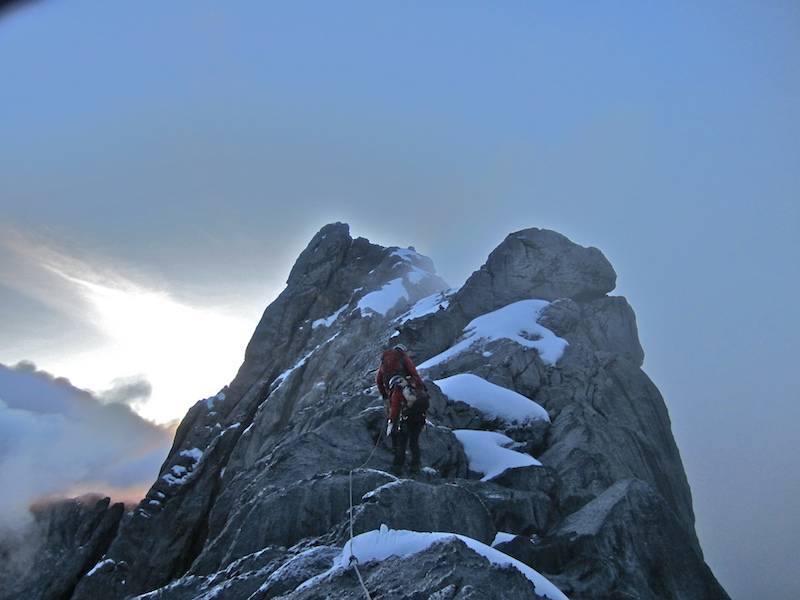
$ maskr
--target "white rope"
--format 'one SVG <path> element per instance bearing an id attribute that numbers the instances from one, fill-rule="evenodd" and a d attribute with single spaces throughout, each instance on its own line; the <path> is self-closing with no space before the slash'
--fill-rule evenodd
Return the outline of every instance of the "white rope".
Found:
<path id="1" fill-rule="evenodd" d="M 358 560 L 355 556 L 351 555 L 350 562 L 353 566 L 359 580 L 361 586 L 366 596 L 367 600 L 372 600 L 371 596 L 366 586 L 362 576 L 358 567 Z"/>
<path id="2" fill-rule="evenodd" d="M 353 499 L 353 482 L 352 478 L 353 472 L 364 468 L 372 458 L 381 440 L 383 432 L 381 428 L 375 445 L 366 461 L 357 468 L 350 470 L 349 475 L 349 522 L 350 552 L 349 563 L 353 566 L 363 590 L 366 596 L 367 600 L 372 600 L 371 596 L 365 584 L 362 576 L 358 567 L 358 560 L 353 551 L 353 540 L 354 536 L 353 525 L 353 514 L 354 510 Z"/>

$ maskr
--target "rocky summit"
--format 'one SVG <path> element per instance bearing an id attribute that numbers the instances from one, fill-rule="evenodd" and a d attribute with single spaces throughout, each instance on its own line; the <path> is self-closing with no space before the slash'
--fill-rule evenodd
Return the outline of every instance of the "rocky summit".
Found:
<path id="1" fill-rule="evenodd" d="M 158 478 L 139 505 L 128 509 L 100 498 L 65 501 L 36 513 L 40 544 L 13 581 L 4 582 L 0 597 L 9 600 L 188 600 L 347 599 L 513 600 L 529 598 L 695 600 L 728 598 L 704 561 L 695 531 L 691 495 L 664 401 L 642 368 L 643 358 L 634 313 L 623 297 L 610 296 L 617 278 L 613 268 L 598 249 L 581 247 L 556 232 L 532 228 L 510 234 L 459 289 L 451 289 L 435 272 L 432 261 L 409 248 L 385 248 L 351 236 L 347 224 L 325 225 L 298 258 L 281 295 L 266 309 L 246 349 L 244 362 L 230 386 L 192 406 L 183 420 Z M 428 421 L 421 437 L 422 470 L 393 472 L 391 444 L 385 434 L 387 414 L 374 382 L 382 351 L 403 343 L 431 394 Z"/>

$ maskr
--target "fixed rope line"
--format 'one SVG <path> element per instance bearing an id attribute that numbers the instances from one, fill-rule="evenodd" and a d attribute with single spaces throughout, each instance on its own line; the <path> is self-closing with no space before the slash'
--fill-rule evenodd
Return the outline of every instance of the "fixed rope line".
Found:
<path id="1" fill-rule="evenodd" d="M 359 580 L 361 586 L 366 596 L 367 600 L 372 600 L 371 596 L 365 584 L 362 576 L 358 567 L 358 560 L 353 551 L 353 540 L 354 536 L 353 527 L 353 514 L 354 510 L 353 499 L 353 483 L 352 476 L 354 471 L 364 468 L 372 458 L 382 438 L 382 428 L 380 428 L 378 437 L 370 455 L 363 464 L 356 468 L 350 470 L 349 475 L 349 534 L 350 552 L 349 563 L 353 566 Z"/>

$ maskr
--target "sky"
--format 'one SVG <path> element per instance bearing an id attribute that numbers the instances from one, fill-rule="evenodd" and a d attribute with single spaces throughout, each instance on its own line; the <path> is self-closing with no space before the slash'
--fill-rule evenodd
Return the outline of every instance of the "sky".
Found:
<path id="1" fill-rule="evenodd" d="M 625 295 L 636 313 L 647 372 L 664 395 L 693 494 L 699 535 L 708 563 L 734 600 L 800 597 L 797 569 L 800 488 L 798 339 L 800 152 L 800 7 L 789 0 L 606 2 L 260 2 L 43 0 L 0 11 L 0 363 L 51 381 L 66 379 L 101 405 L 124 406 L 162 428 L 232 380 L 263 309 L 280 293 L 294 260 L 323 224 L 349 222 L 352 234 L 385 246 L 410 246 L 433 259 L 439 274 L 453 287 L 461 284 L 509 233 L 531 226 L 556 230 L 578 244 L 600 248 L 619 274 L 616 295 Z"/>

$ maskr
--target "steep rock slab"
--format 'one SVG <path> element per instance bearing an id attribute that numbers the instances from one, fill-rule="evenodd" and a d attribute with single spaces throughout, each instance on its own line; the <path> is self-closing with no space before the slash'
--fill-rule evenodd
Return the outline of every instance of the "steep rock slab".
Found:
<path id="1" fill-rule="evenodd" d="M 459 484 L 477 495 L 490 513 L 496 530 L 499 532 L 526 535 L 546 535 L 560 516 L 556 499 L 556 491 L 559 481 L 557 473 L 548 467 L 528 466 L 508 469 L 496 477 L 486 482 L 473 480 L 460 481 Z"/>
<path id="2" fill-rule="evenodd" d="M 204 550 L 190 570 L 190 574 L 208 574 L 224 568 L 236 560 L 267 547 L 277 546 L 290 547 L 303 539 L 323 536 L 346 519 L 349 510 L 351 490 L 356 502 L 360 502 L 362 496 L 389 482 L 397 480 L 387 473 L 371 470 L 363 470 L 352 473 L 329 473 L 297 481 L 291 485 L 283 487 L 271 486 L 249 501 L 231 506 L 232 515 L 215 515 L 215 520 L 225 525 L 217 535 L 212 532 L 212 541 Z"/>
<path id="3" fill-rule="evenodd" d="M 294 552 L 281 547 L 269 547 L 234 562 L 224 570 L 208 575 L 186 575 L 156 590 L 135 597 L 135 600 L 197 600 L 201 598 L 214 598 L 218 600 L 234 600 L 247 599 L 276 578 L 291 585 L 290 590 L 306 579 L 325 570 L 338 549 L 316 548 L 305 562 L 305 568 L 301 567 Z M 296 563 L 297 567 L 292 574 L 286 573 L 285 564 Z M 308 559 L 315 559 L 322 562 L 316 566 L 314 560 Z M 315 565 L 316 569 L 307 574 Z"/>
<path id="4" fill-rule="evenodd" d="M 558 471 L 562 480 L 560 499 L 564 509 L 577 509 L 617 481 L 632 477 L 646 481 L 663 495 L 683 524 L 684 531 L 696 540 L 691 495 L 677 446 L 672 435 L 668 411 L 658 390 L 640 367 L 638 342 L 633 315 L 622 298 L 579 303 L 581 319 L 562 335 L 570 342 L 564 355 L 549 377 L 549 385 L 542 386 L 536 393 L 536 400 L 550 411 L 553 421 L 547 446 L 539 460 Z"/>
<path id="5" fill-rule="evenodd" d="M 388 318 L 376 310 L 376 302 L 396 294 L 395 301 L 382 308 L 390 317 L 423 296 L 448 287 L 434 274 L 431 262 L 412 251 L 376 246 L 361 238 L 352 240 L 347 225 L 336 223 L 323 228 L 302 253 L 291 272 L 284 292 L 267 308 L 246 351 L 244 363 L 231 385 L 213 398 L 198 402 L 178 429 L 173 447 L 156 484 L 134 514 L 127 520 L 109 551 L 109 561 L 127 567 L 96 574 L 80 584 L 76 600 L 88 598 L 106 588 L 109 599 L 154 589 L 186 572 L 208 541 L 209 517 L 220 493 L 234 476 L 251 468 L 272 456 L 280 444 L 308 431 L 307 419 L 331 408 L 332 397 L 336 404 L 355 396 L 380 349 L 380 341 L 363 344 L 364 339 L 376 340 L 375 330 Z M 308 458 L 309 475 L 319 473 L 325 462 Z M 280 476 L 280 465 L 272 461 L 271 476 Z M 400 282 L 385 294 L 386 282 Z M 328 442 L 335 440 L 339 432 L 332 432 Z M 363 447 L 367 456 L 371 441 Z M 248 430 L 258 435 L 243 436 Z"/>
<path id="6" fill-rule="evenodd" d="M 461 487 L 451 484 L 429 485 L 408 480 L 403 480 L 385 485 L 366 495 L 363 502 L 356 508 L 353 518 L 353 528 L 355 535 L 377 529 L 384 525 L 396 530 L 407 530 L 421 532 L 443 532 L 458 533 L 490 545 L 496 534 L 490 514 L 478 496 Z"/>
<path id="7" fill-rule="evenodd" d="M 447 284 L 436 276 L 432 263 L 416 253 L 398 253 L 398 249 L 388 249 L 372 244 L 363 238 L 351 239 L 348 225 L 336 223 L 323 227 L 315 236 L 297 260 L 289 276 L 286 289 L 266 310 L 246 350 L 244 363 L 231 386 L 240 397 L 259 379 L 269 378 L 271 365 L 283 365 L 283 369 L 273 373 L 273 378 L 292 364 L 286 364 L 286 357 L 302 356 L 301 351 L 315 331 L 313 324 L 318 320 L 325 320 L 346 306 L 356 307 L 359 301 L 413 270 L 418 270 L 412 280 L 417 291 L 407 293 L 407 304 L 412 304 L 423 297 L 448 288 Z M 365 310 L 372 304 L 366 301 Z"/>
<path id="8" fill-rule="evenodd" d="M 396 478 L 379 469 L 390 469 L 392 455 L 385 441 L 378 438 L 385 426 L 382 410 L 366 412 L 350 419 L 336 417 L 322 423 L 317 429 L 289 436 L 270 453 L 251 467 L 227 479 L 208 519 L 208 541 L 190 573 L 207 573 L 223 568 L 232 561 L 267 545 L 293 545 L 303 538 L 321 536 L 343 520 L 349 507 L 350 476 L 347 470 L 366 464 L 371 468 L 352 471 L 353 503 L 359 506 L 367 493 Z M 421 445 L 428 464 L 433 464 L 446 473 L 466 475 L 467 461 L 459 444 L 450 431 L 430 427 L 422 436 Z M 401 516 L 405 503 L 400 500 L 390 509 L 396 517 Z M 420 519 L 428 513 L 419 512 Z"/>
<path id="9" fill-rule="evenodd" d="M 560 575 L 551 579 L 573 598 L 637 598 L 643 600 L 728 600 L 728 596 L 716 581 L 700 555 L 692 550 L 694 542 L 685 534 L 674 513 L 661 496 L 645 483 L 633 478 L 615 483 L 594 500 L 568 517 L 544 538 L 539 538 L 532 544 L 520 538 L 502 546 L 503 550 L 546 573 Z"/>

